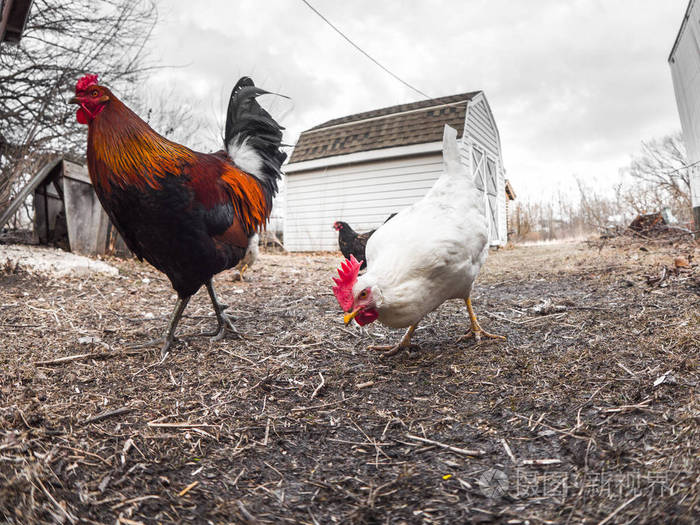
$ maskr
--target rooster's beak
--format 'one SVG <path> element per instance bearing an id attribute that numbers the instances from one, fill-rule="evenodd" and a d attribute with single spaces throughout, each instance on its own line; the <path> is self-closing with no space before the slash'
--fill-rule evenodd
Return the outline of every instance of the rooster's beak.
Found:
<path id="1" fill-rule="evenodd" d="M 80 103 L 78 99 L 74 96 L 68 100 L 68 103 L 73 104 L 78 104 Z"/>
<path id="2" fill-rule="evenodd" d="M 355 318 L 360 311 L 362 309 L 358 308 L 357 308 L 351 312 L 345 314 L 344 318 L 344 322 L 346 326 Z"/>

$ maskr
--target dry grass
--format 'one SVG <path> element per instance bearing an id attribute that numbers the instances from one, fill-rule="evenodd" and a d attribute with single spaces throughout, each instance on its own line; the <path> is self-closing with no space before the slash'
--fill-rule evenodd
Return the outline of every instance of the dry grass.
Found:
<path id="1" fill-rule="evenodd" d="M 676 272 L 673 257 L 699 252 L 695 245 L 617 241 L 596 247 L 577 244 L 501 250 L 492 254 L 477 285 L 474 306 L 485 328 L 508 336 L 508 343 L 455 343 L 467 326 L 464 307 L 450 302 L 428 317 L 415 335 L 421 350 L 386 360 L 365 350 L 367 344 L 397 340 L 401 333 L 373 325 L 368 336 L 344 327 L 329 285 L 338 258 L 335 254 L 267 255 L 250 271 L 251 282 L 234 283 L 230 274 L 218 277 L 218 287 L 245 338 L 211 342 L 203 338 L 184 339 L 160 366 L 157 349 L 128 352 L 125 345 L 160 335 L 175 299 L 167 281 L 147 265 L 119 260 L 120 278 L 46 279 L 10 267 L 0 274 L 0 516 L 9 523 L 340 523 L 456 523 L 465 522 L 538 523 L 694 523 L 699 511 L 700 440 L 698 398 L 700 271 L 696 266 Z M 213 327 L 205 294 L 200 292 L 187 310 L 183 328 L 188 334 Z M 503 472 L 509 484 L 501 489 L 489 480 L 495 470 Z M 39 363 L 69 356 L 82 356 L 51 365 Z"/>

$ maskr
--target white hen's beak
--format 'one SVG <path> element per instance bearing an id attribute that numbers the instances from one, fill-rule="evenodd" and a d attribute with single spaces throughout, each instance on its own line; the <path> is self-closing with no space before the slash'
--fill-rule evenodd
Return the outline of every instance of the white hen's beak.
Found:
<path id="1" fill-rule="evenodd" d="M 359 312 L 360 312 L 361 308 L 357 308 L 351 312 L 345 314 L 344 318 L 344 322 L 346 326 L 356 317 Z"/>

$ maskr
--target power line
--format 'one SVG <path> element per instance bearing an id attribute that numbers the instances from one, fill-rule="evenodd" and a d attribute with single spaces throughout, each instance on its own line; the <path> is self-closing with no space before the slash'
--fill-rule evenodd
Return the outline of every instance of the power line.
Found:
<path id="1" fill-rule="evenodd" d="M 700 161 L 696 161 L 692 163 L 670 171 L 663 170 L 662 172 L 668 175 L 671 175 L 675 173 L 685 169 L 689 169 L 699 164 L 700 164 Z"/>
<path id="2" fill-rule="evenodd" d="M 300 0 L 333 29 L 345 39 L 349 43 L 374 63 L 387 73 L 402 83 L 409 88 L 427 99 L 433 98 L 422 91 L 418 89 L 399 77 L 376 60 L 356 44 L 314 7 L 306 0 Z"/>

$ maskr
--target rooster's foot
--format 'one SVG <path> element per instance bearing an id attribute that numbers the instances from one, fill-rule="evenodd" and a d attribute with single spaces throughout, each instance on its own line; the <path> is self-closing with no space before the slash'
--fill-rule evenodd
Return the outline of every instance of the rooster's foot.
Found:
<path id="1" fill-rule="evenodd" d="M 211 341 L 218 341 L 224 338 L 227 330 L 231 331 L 236 337 L 243 339 L 244 337 L 234 326 L 230 317 L 222 312 L 219 321 L 218 327 L 216 332 L 212 334 Z"/>
<path id="2" fill-rule="evenodd" d="M 240 338 L 244 337 L 237 331 L 232 322 L 232 318 L 223 312 L 228 308 L 228 305 L 219 302 L 211 280 L 209 280 L 206 285 L 216 316 L 218 325 L 215 332 L 207 335 L 212 337 L 211 341 L 219 341 L 224 337 L 227 329 Z"/>
<path id="3" fill-rule="evenodd" d="M 171 344 L 177 339 L 173 337 L 168 338 L 166 337 L 162 347 L 161 348 L 161 362 L 165 360 L 169 353 L 169 348 L 170 350 Z"/>
<path id="4" fill-rule="evenodd" d="M 125 348 L 129 350 L 133 350 L 152 347 L 160 345 L 163 345 L 166 341 L 165 337 L 160 337 L 162 338 L 153 339 L 142 343 L 126 345 Z M 171 342 L 179 341 L 179 338 L 173 338 Z"/>
<path id="5" fill-rule="evenodd" d="M 143 343 L 128 345 L 124 348 L 131 350 L 140 349 L 152 347 L 161 346 L 161 362 L 167 357 L 171 345 L 175 342 L 179 342 L 181 339 L 174 337 L 169 338 L 163 337 L 155 339 Z"/>

